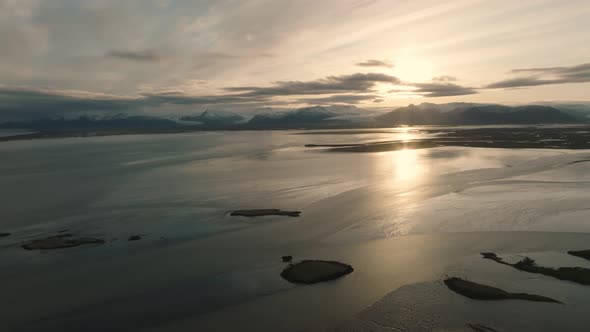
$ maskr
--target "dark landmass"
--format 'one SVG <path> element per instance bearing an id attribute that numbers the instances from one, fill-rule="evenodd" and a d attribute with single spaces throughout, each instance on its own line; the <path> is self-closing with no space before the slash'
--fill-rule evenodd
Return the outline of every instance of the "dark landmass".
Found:
<path id="1" fill-rule="evenodd" d="M 408 149 L 416 149 L 431 148 L 440 146 L 444 146 L 434 141 L 420 140 L 405 142 L 401 141 L 386 143 L 371 143 L 354 145 L 350 145 L 342 147 L 331 147 L 328 151 L 337 152 L 348 152 L 355 153 L 353 152 L 365 153 L 393 151 Z"/>
<path id="2" fill-rule="evenodd" d="M 275 215 L 282 216 L 299 217 L 301 213 L 300 211 L 285 211 L 278 209 L 253 209 L 249 210 L 235 210 L 229 215 L 234 216 L 254 217 L 261 216 L 266 216 Z"/>
<path id="3" fill-rule="evenodd" d="M 91 130 L 69 130 L 65 131 L 43 130 L 34 133 L 6 136 L 0 137 L 0 142 L 42 139 L 51 139 L 75 137 L 85 138 L 86 137 L 98 137 L 107 136 L 128 135 L 157 134 L 167 134 L 180 133 L 193 132 L 196 130 L 180 127 L 173 129 L 137 129 L 133 128 L 127 129 L 113 129 Z"/>
<path id="4" fill-rule="evenodd" d="M 465 324 L 473 330 L 473 331 L 480 332 L 500 332 L 490 327 L 484 326 L 486 325 L 471 323 L 470 323 Z"/>
<path id="5" fill-rule="evenodd" d="M 333 130 L 311 131 L 307 131 L 303 132 L 293 133 L 293 135 L 347 135 L 370 134 L 390 134 L 395 131 L 383 129 L 352 129 L 350 130 Z"/>
<path id="6" fill-rule="evenodd" d="M 141 239 L 142 237 L 139 235 L 132 235 L 134 236 L 130 236 L 128 239 L 128 241 L 136 241 Z"/>
<path id="7" fill-rule="evenodd" d="M 431 138 L 420 139 L 405 141 L 395 141 L 360 143 L 328 144 L 306 144 L 305 146 L 314 148 L 323 147 L 332 152 L 375 152 L 394 151 L 402 149 L 416 149 L 449 146 L 456 146 L 490 148 L 565 149 L 590 149 L 590 126 L 547 126 L 545 127 L 491 127 L 469 128 L 427 128 L 420 131 L 425 134 L 431 134 Z M 581 160 L 573 163 L 584 162 L 588 160 Z"/>
<path id="8" fill-rule="evenodd" d="M 368 144 L 306 144 L 305 147 L 332 147 L 355 147 L 364 146 Z"/>
<path id="9" fill-rule="evenodd" d="M 444 280 L 445 285 L 451 290 L 469 298 L 480 300 L 506 300 L 513 299 L 541 302 L 562 303 L 554 299 L 538 295 L 522 293 L 510 293 L 504 290 L 497 288 L 472 282 L 455 277 L 451 277 Z"/>
<path id="10" fill-rule="evenodd" d="M 503 265 L 507 265 L 522 271 L 526 272 L 547 275 L 562 280 L 570 281 L 585 285 L 590 285 L 590 269 L 578 267 L 567 267 L 553 268 L 538 266 L 534 260 L 528 257 L 524 257 L 521 261 L 513 264 L 504 261 L 494 253 L 490 252 L 482 253 L 483 258 L 492 260 Z"/>
<path id="11" fill-rule="evenodd" d="M 7 232 L 3 232 L 1 233 L 0 234 L 0 238 L 9 236 L 12 234 Z"/>
<path id="12" fill-rule="evenodd" d="M 287 256 L 283 256 L 281 257 L 283 262 L 291 262 L 293 258 L 291 255 L 285 255 Z"/>
<path id="13" fill-rule="evenodd" d="M 435 140 L 438 144 L 458 146 L 489 147 L 520 148 L 543 148 L 586 149 L 590 148 L 590 127 L 586 126 L 582 127 L 578 126 L 542 126 L 540 127 L 498 127 L 478 128 L 458 130 L 450 130 L 442 132 L 430 131 L 430 133 L 437 133 Z"/>
<path id="14" fill-rule="evenodd" d="M 291 265 L 281 272 L 281 276 L 288 281 L 292 283 L 311 284 L 320 282 L 333 280 L 353 272 L 355 270 L 349 265 L 334 261 L 309 260 L 305 260 Z"/>
<path id="15" fill-rule="evenodd" d="M 568 251 L 567 253 L 571 255 L 583 258 L 587 260 L 590 260 L 590 250 L 582 250 L 578 251 Z"/>
<path id="16" fill-rule="evenodd" d="M 100 239 L 92 238 L 73 238 L 73 234 L 61 234 L 57 235 L 35 240 L 28 243 L 22 245 L 23 248 L 27 250 L 57 249 L 74 247 L 86 244 L 102 244 L 106 242 Z"/>
<path id="17" fill-rule="evenodd" d="M 172 120 L 160 117 L 144 116 L 134 116 L 116 115 L 118 116 L 100 118 L 85 116 L 70 119 L 62 118 L 41 119 L 24 122 L 5 122 L 0 125 L 0 129 L 17 129 L 28 128 L 32 130 L 52 132 L 85 131 L 102 131 L 106 130 L 110 131 L 136 129 L 137 130 L 168 130 L 177 129 L 183 125 Z"/>

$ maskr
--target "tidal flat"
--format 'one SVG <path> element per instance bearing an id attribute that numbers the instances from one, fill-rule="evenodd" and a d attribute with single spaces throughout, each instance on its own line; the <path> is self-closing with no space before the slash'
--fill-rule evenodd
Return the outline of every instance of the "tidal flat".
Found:
<path id="1" fill-rule="evenodd" d="M 537 138 L 540 146 L 521 148 L 466 146 L 437 146 L 362 153 L 335 153 L 329 149 L 304 145 L 368 144 L 372 142 L 415 141 L 445 136 L 428 128 L 395 128 L 385 131 L 339 134 L 284 131 L 182 133 L 155 135 L 129 135 L 2 142 L 0 172 L 0 231 L 11 235 L 0 238 L 0 280 L 4 284 L 3 298 L 11 304 L 0 314 L 5 330 L 48 331 L 100 331 L 122 329 L 127 331 L 246 330 L 353 330 L 358 327 L 376 330 L 409 327 L 415 330 L 449 329 L 471 331 L 469 325 L 486 326 L 499 331 L 521 330 L 552 331 L 566 325 L 570 331 L 585 331 L 589 322 L 590 287 L 541 275 L 530 281 L 530 274 L 480 258 L 480 252 L 496 252 L 509 262 L 525 255 L 544 267 L 590 267 L 590 261 L 566 253 L 589 248 L 590 233 L 588 202 L 590 198 L 590 151 L 554 141 L 560 130 L 554 128 Z M 311 285 L 291 284 L 280 276 L 286 265 L 280 258 L 291 254 L 297 261 L 316 260 L 346 262 L 355 271 L 339 279 Z M 490 304 L 462 297 L 443 286 L 444 276 L 456 276 L 515 293 L 538 294 L 562 301 L 564 305 L 510 300 Z M 83 245 L 55 250 L 24 250 L 21 245 L 58 234 L 63 230 L 80 237 L 104 239 L 102 245 Z M 231 217 L 229 211 L 270 208 L 302 212 L 298 219 L 283 216 Z M 484 140 L 489 128 L 469 134 Z M 583 135 L 583 129 L 576 128 L 562 135 Z M 411 316 L 398 311 L 402 306 L 411 310 Z M 587 138 L 571 138 L 573 146 Z M 140 233 L 141 241 L 127 241 Z"/>

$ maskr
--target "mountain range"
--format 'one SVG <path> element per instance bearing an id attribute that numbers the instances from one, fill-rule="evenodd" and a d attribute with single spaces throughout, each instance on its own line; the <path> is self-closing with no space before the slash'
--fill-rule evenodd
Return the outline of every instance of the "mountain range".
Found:
<path id="1" fill-rule="evenodd" d="M 512 107 L 500 105 L 482 105 L 470 107 L 460 107 L 456 109 L 447 111 L 442 111 L 437 107 L 422 107 L 410 105 L 376 117 L 375 122 L 378 126 L 413 125 L 478 125 L 501 124 L 548 124 L 575 123 L 579 121 L 574 117 L 553 107 L 537 105 L 521 106 Z"/>
<path id="2" fill-rule="evenodd" d="M 577 103 L 510 106 L 495 104 L 459 103 L 438 104 L 430 103 L 424 103 L 417 105 L 410 105 L 389 111 L 368 110 L 346 105 L 317 106 L 294 109 L 283 109 L 263 108 L 240 112 L 208 109 L 199 113 L 176 116 L 134 115 L 119 114 L 104 116 L 94 116 L 82 115 L 76 118 L 53 118 L 0 123 L 0 129 L 23 129 L 47 132 L 72 131 L 149 131 L 211 130 L 224 129 L 234 130 L 247 129 L 292 129 L 315 128 L 364 128 L 387 127 L 403 125 L 487 125 L 510 124 L 557 124 L 590 123 L 590 105 Z"/>

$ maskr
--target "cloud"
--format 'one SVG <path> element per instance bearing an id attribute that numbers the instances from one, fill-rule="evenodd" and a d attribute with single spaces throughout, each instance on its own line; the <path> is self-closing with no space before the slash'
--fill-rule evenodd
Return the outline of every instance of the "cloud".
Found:
<path id="1" fill-rule="evenodd" d="M 247 103 L 264 101 L 268 99 L 264 97 L 257 97 L 234 95 L 220 95 L 198 96 L 194 96 L 176 92 L 170 92 L 166 93 L 145 93 L 142 100 L 145 105 L 154 106 L 165 104 L 188 105 L 209 105 L 214 104 L 237 103 Z"/>
<path id="2" fill-rule="evenodd" d="M 175 92 L 145 93 L 135 97 L 125 97 L 103 94 L 97 94 L 81 91 L 52 90 L 44 89 L 34 89 L 15 87 L 0 87 L 0 122 L 6 121 L 64 116 L 71 114 L 91 112 L 122 113 L 157 109 L 169 105 L 175 106 L 200 105 L 229 105 L 233 107 L 237 105 L 247 105 L 264 103 L 266 105 L 277 104 L 277 102 L 271 101 L 264 97 L 245 97 L 226 95 L 193 96 Z"/>
<path id="3" fill-rule="evenodd" d="M 155 89 L 131 96 L 120 96 L 80 91 L 13 87 L 0 86 L 0 113 L 2 120 L 40 118 L 62 116 L 70 114 L 90 112 L 138 112 L 149 110 L 185 107 L 196 105 L 221 105 L 233 108 L 294 103 L 346 103 L 353 104 L 378 98 L 376 94 L 370 94 L 378 83 L 398 84 L 402 82 L 394 76 L 377 73 L 358 73 L 349 75 L 332 76 L 312 81 L 289 81 L 277 82 L 268 87 L 230 87 L 223 90 L 233 93 L 194 95 L 180 89 Z M 147 61 L 152 58 L 149 54 L 122 53 L 117 55 L 140 61 Z M 302 96 L 299 100 L 288 101 L 285 97 Z M 310 97 L 318 94 L 318 99 Z"/>
<path id="4" fill-rule="evenodd" d="M 0 87 L 0 113 L 2 120 L 21 119 L 40 118 L 60 116 L 73 111 L 115 111 L 120 112 L 137 108 L 138 99 L 132 98 L 116 97 L 116 96 L 75 91 L 56 91 L 40 89 L 33 89 L 6 87 Z"/>
<path id="5" fill-rule="evenodd" d="M 161 60 L 162 56 L 153 50 L 131 51 L 111 50 L 113 51 L 108 52 L 106 56 L 117 58 L 133 61 L 148 62 L 157 62 Z"/>
<path id="6" fill-rule="evenodd" d="M 246 58 L 246 59 L 250 58 L 254 59 L 265 58 L 273 58 L 277 56 L 272 53 L 263 53 L 241 54 L 235 54 L 224 52 L 210 52 L 204 53 L 199 55 L 199 57 L 205 58 L 228 59 L 242 59 Z"/>
<path id="7" fill-rule="evenodd" d="M 478 93 L 475 89 L 470 87 L 466 87 L 459 85 L 451 83 L 442 83 L 435 82 L 431 83 L 413 83 L 408 85 L 417 88 L 410 91 L 402 91 L 405 92 L 409 92 L 427 97 L 438 97 L 455 96 L 476 94 Z"/>
<path id="8" fill-rule="evenodd" d="M 303 98 L 296 100 L 301 103 L 314 104 L 314 105 L 319 104 L 334 104 L 339 103 L 352 104 L 356 104 L 368 100 L 377 98 L 377 95 L 366 95 L 348 94 L 343 95 L 334 95 L 326 97 L 318 98 Z"/>
<path id="9" fill-rule="evenodd" d="M 441 76 L 433 77 L 432 80 L 438 82 L 450 82 L 459 80 L 456 77 L 447 75 L 443 75 Z"/>
<path id="10" fill-rule="evenodd" d="M 356 73 L 356 74 L 336 76 L 331 76 L 321 79 L 313 81 L 280 81 L 269 87 L 255 87 L 251 86 L 239 87 L 228 87 L 223 90 L 231 92 L 240 92 L 239 96 L 278 96 L 301 95 L 329 94 L 338 93 L 362 93 L 371 92 L 377 83 L 398 84 L 402 82 L 396 77 L 379 73 Z"/>
<path id="11" fill-rule="evenodd" d="M 531 50 L 545 50 L 548 58 L 559 59 L 562 51 L 568 49 L 568 59 L 583 59 L 587 29 L 581 13 L 590 7 L 579 5 L 566 6 L 556 2 L 547 7 L 537 5 L 533 14 L 528 7 L 512 6 L 502 18 L 502 29 L 497 30 L 497 22 L 472 13 L 488 13 L 488 4 L 474 5 L 464 1 L 426 5 L 420 2 L 397 2 L 393 4 L 385 0 L 354 0 L 300 1 L 290 2 L 271 0 L 243 1 L 221 0 L 80 1 L 68 0 L 0 0 L 0 75 L 3 84 L 110 92 L 123 95 L 134 95 L 147 86 L 155 88 L 170 87 L 178 89 L 176 82 L 197 79 L 210 81 L 211 90 L 227 86 L 284 87 L 269 83 L 286 78 L 308 80 L 310 73 L 329 73 L 336 68 L 349 68 L 335 74 L 383 70 L 391 67 L 393 61 L 399 67 L 407 55 L 411 67 L 425 61 L 439 68 L 453 68 L 455 54 L 469 53 L 470 68 L 458 66 L 455 74 L 474 82 L 481 77 L 467 77 L 470 73 L 486 73 L 496 68 L 481 45 L 484 40 L 491 42 L 499 49 L 512 49 L 514 56 L 497 64 L 508 63 L 513 59 L 530 57 Z M 553 67 L 516 69 L 510 78 L 543 75 L 528 85 L 561 82 L 550 76 L 567 74 L 567 67 Z M 482 18 L 480 24 L 466 35 L 460 26 L 446 23 L 457 15 Z M 554 19 L 559 28 L 548 29 L 535 17 L 553 9 L 557 9 Z M 397 35 L 401 28 L 409 28 L 406 34 L 417 45 L 427 45 L 410 51 Z M 326 95 L 360 92 L 326 88 Z M 399 58 L 399 62 L 380 52 L 384 47 Z M 271 97 L 270 90 L 225 92 L 234 94 L 266 92 Z M 553 98 L 570 93 L 556 90 Z M 576 95 L 583 95 L 582 87 L 576 87 Z M 421 33 L 434 27 L 437 33 Z M 192 88 L 188 94 L 206 89 Z M 434 82 L 455 82 L 449 78 Z M 519 67 L 510 63 L 506 69 Z M 493 81 L 481 81 L 484 86 Z"/>
<path id="12" fill-rule="evenodd" d="M 548 74 L 552 74 L 566 76 L 576 76 L 580 74 L 586 75 L 590 74 L 590 63 L 581 64 L 572 66 L 550 67 L 526 68 L 513 69 L 509 72 L 514 73 L 520 73 L 524 72 L 529 73 Z"/>
<path id="13" fill-rule="evenodd" d="M 389 62 L 385 61 L 371 59 L 365 61 L 356 63 L 357 66 L 368 67 L 381 67 L 392 68 L 395 66 Z"/>
<path id="14" fill-rule="evenodd" d="M 508 79 L 492 83 L 485 87 L 492 89 L 501 88 L 510 88 L 535 86 L 556 84 L 579 83 L 583 83 L 590 82 L 590 62 L 578 65 L 571 66 L 553 67 L 525 68 L 514 69 L 509 72 L 511 73 L 518 74 L 525 73 L 530 75 L 528 76 Z"/>
<path id="15" fill-rule="evenodd" d="M 503 88 L 509 88 L 526 87 L 544 85 L 566 83 L 561 80 L 554 79 L 550 80 L 545 79 L 541 79 L 537 77 L 522 77 L 520 78 L 508 79 L 492 83 L 485 87 L 490 89 Z"/>
<path id="16" fill-rule="evenodd" d="M 140 113 L 151 110 L 184 109 L 194 106 L 220 105 L 234 109 L 275 105 L 284 105 L 297 103 L 322 104 L 356 104 L 365 101 L 379 102 L 382 98 L 373 90 L 377 84 L 402 84 L 398 77 L 377 73 L 357 73 L 349 75 L 329 76 L 321 79 L 309 81 L 282 81 L 268 87 L 232 87 L 223 89 L 228 93 L 218 94 L 214 93 L 195 95 L 181 89 L 152 89 L 130 96 L 121 96 L 81 91 L 0 86 L 0 121 L 5 121 L 65 116 L 90 113 Z"/>
<path id="17" fill-rule="evenodd" d="M 510 70 L 510 73 L 540 73 L 553 71 L 562 69 L 565 67 L 541 67 L 539 68 L 526 68 L 514 69 Z"/>

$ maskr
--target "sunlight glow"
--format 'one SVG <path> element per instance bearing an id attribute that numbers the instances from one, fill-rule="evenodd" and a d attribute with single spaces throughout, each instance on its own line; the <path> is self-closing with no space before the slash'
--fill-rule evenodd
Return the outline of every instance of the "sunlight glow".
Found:
<path id="1" fill-rule="evenodd" d="M 391 157 L 393 164 L 394 182 L 415 182 L 420 179 L 424 172 L 423 165 L 421 165 L 419 155 L 421 150 L 405 148 L 402 150 L 391 152 Z M 400 127 L 396 129 L 395 140 L 398 140 L 402 142 L 409 142 L 418 138 L 416 130 L 409 127 Z"/>
<path id="2" fill-rule="evenodd" d="M 398 131 L 396 138 L 400 140 L 400 141 L 407 142 L 417 138 L 417 136 L 414 129 L 407 127 L 401 127 L 396 130 L 397 131 Z"/>
<path id="3" fill-rule="evenodd" d="M 378 172 L 389 182 L 392 190 L 398 190 L 404 187 L 413 185 L 418 182 L 421 182 L 426 174 L 425 166 L 421 161 L 421 155 L 424 150 L 420 149 L 403 148 L 403 149 L 395 151 L 380 153 L 379 160 L 376 164 Z M 397 142 L 410 142 L 421 137 L 416 128 L 407 127 L 398 127 L 391 133 L 390 140 Z"/>
<path id="4" fill-rule="evenodd" d="M 392 157 L 394 174 L 395 180 L 407 182 L 408 181 L 413 181 L 418 180 L 422 172 L 419 164 L 418 151 L 414 149 L 404 149 L 392 153 Z"/>
<path id="5" fill-rule="evenodd" d="M 435 73 L 433 64 L 431 62 L 411 54 L 404 54 L 396 58 L 394 71 L 395 75 L 403 81 L 416 82 L 423 82 L 431 80 Z"/>

